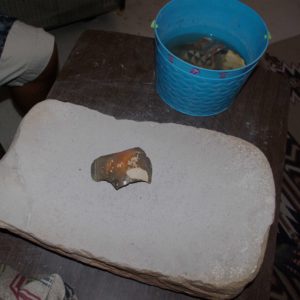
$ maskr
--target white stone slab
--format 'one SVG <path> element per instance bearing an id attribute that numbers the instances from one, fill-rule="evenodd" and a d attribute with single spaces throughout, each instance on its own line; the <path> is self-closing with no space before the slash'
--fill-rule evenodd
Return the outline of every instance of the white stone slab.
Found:
<path id="1" fill-rule="evenodd" d="M 199 296 L 230 298 L 240 292 L 246 284 L 256 276 L 263 258 L 270 225 L 273 221 L 275 202 L 275 191 L 271 169 L 264 155 L 254 146 L 240 139 L 212 131 L 174 124 L 165 124 L 120 120 L 83 107 L 54 100 L 48 100 L 35 106 L 23 120 L 8 152 L 0 162 L 0 226 L 8 229 L 58 252 L 118 274 L 163 287 Z M 152 184 L 136 183 L 117 191 L 108 182 L 93 182 L 90 172 L 91 163 L 99 156 L 124 150 L 136 146 L 141 147 L 152 161 L 153 171 Z"/>

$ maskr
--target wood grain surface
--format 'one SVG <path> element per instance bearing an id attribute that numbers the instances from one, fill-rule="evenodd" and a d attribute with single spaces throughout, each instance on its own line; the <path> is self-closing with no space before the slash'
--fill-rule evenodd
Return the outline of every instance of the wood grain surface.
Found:
<path id="1" fill-rule="evenodd" d="M 119 119 L 148 120 L 159 122 L 170 122 L 212 129 L 242 138 L 258 146 L 266 155 L 271 165 L 274 175 L 277 194 L 277 208 L 275 221 L 271 229 L 266 254 L 261 270 L 256 278 L 236 299 L 269 299 L 270 285 L 275 249 L 278 209 L 287 129 L 287 119 L 289 104 L 289 88 L 285 79 L 279 75 L 266 70 L 261 65 L 256 69 L 229 110 L 219 115 L 212 117 L 192 117 L 176 112 L 161 101 L 155 90 L 154 52 L 154 39 L 123 34 L 89 30 L 82 34 L 61 72 L 48 97 L 50 99 L 56 99 L 86 106 Z M 0 262 L 7 263 L 28 275 L 53 272 L 61 274 L 66 282 L 74 287 L 79 299 L 116 299 L 120 300 L 139 299 L 196 299 L 185 295 L 176 293 L 123 278 L 77 262 L 44 249 L 3 230 L 0 234 Z"/>

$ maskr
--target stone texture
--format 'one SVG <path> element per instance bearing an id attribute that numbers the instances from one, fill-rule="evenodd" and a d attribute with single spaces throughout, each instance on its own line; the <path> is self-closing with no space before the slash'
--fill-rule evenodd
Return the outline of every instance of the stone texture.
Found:
<path id="1" fill-rule="evenodd" d="M 240 292 L 256 275 L 262 262 L 270 226 L 273 221 L 275 202 L 275 191 L 271 169 L 264 155 L 254 146 L 240 139 L 212 131 L 175 124 L 164 124 L 118 120 L 83 107 L 54 100 L 48 100 L 35 106 L 23 120 L 8 152 L 0 162 L 0 226 L 53 250 L 114 273 L 148 283 L 197 296 L 205 296 L 209 298 L 231 298 Z M 102 154 L 117 152 L 131 147 L 142 147 L 151 160 L 153 169 L 152 183 L 133 184 L 117 191 L 107 182 L 96 182 L 91 178 L 90 167 L 94 158 Z"/>

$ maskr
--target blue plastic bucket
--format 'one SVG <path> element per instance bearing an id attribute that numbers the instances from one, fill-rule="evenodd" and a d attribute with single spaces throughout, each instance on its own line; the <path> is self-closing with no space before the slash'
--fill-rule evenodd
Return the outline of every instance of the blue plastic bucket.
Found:
<path id="1" fill-rule="evenodd" d="M 184 113 L 195 116 L 204 116 L 216 114 L 225 110 L 230 106 L 236 95 L 268 47 L 269 39 L 269 33 L 266 25 L 262 19 L 254 10 L 237 0 L 173 0 L 164 6 L 159 12 L 155 21 L 156 53 L 156 84 L 158 93 L 163 100 L 175 109 Z M 246 65 L 242 68 L 230 70 L 210 70 L 194 66 L 173 55 L 166 46 L 170 41 L 179 36 L 194 34 L 201 36 L 212 36 L 232 46 L 246 61 Z"/>
<path id="2" fill-rule="evenodd" d="M 241 88 L 248 78 L 255 66 L 248 70 L 244 73 L 231 78 L 218 79 L 202 77 L 188 73 L 169 63 L 169 62 L 157 48 L 156 53 L 156 89 L 162 100 L 176 110 L 185 114 L 193 116 L 209 116 L 217 114 L 227 109 L 234 100 Z"/>

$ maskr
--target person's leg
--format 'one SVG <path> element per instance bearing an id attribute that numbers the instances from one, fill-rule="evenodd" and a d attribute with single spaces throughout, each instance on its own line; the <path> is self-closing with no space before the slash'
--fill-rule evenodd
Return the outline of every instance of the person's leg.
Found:
<path id="1" fill-rule="evenodd" d="M 0 58 L 0 85 L 5 85 L 10 87 L 12 97 L 18 109 L 25 113 L 36 103 L 45 99 L 56 77 L 58 68 L 57 48 L 56 48 L 54 36 L 45 31 L 41 28 L 34 27 L 17 20 L 16 20 L 11 27 L 6 38 L 2 54 Z"/>
<path id="2" fill-rule="evenodd" d="M 58 57 L 57 48 L 55 44 L 52 55 L 48 64 L 42 72 L 36 79 L 21 86 L 11 86 L 11 93 L 13 100 L 18 108 L 24 113 L 28 112 L 28 110 L 32 108 L 35 104 L 45 99 L 56 78 L 58 70 Z"/>

